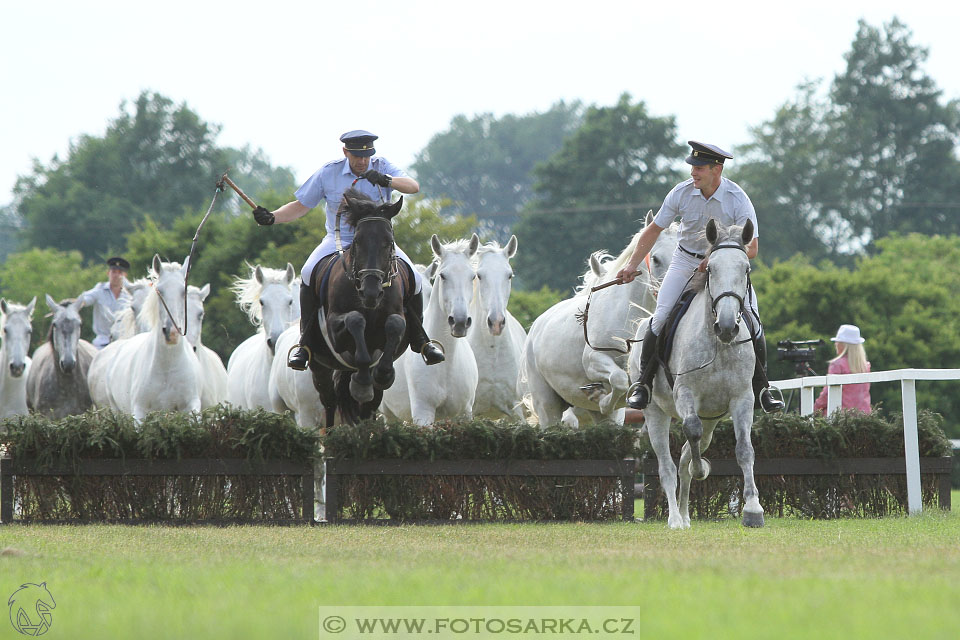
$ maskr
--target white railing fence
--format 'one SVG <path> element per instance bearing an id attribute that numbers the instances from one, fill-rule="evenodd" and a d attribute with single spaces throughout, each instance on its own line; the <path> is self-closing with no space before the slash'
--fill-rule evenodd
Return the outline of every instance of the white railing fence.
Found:
<path id="1" fill-rule="evenodd" d="M 900 369 L 896 370 L 854 374 L 816 376 L 774 381 L 770 383 L 782 390 L 798 389 L 800 393 L 800 415 L 809 415 L 813 413 L 815 387 L 827 386 L 828 392 L 827 413 L 831 414 L 842 406 L 842 388 L 844 384 L 891 382 L 900 381 L 901 387 L 907 484 L 908 512 L 913 515 L 922 512 L 916 396 L 915 384 L 917 380 L 960 380 L 960 369 Z"/>

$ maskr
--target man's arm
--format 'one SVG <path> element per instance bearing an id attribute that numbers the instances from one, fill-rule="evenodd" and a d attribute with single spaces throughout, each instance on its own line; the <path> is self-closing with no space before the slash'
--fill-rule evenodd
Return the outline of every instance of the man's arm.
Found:
<path id="1" fill-rule="evenodd" d="M 408 177 L 392 177 L 391 188 L 408 195 L 418 193 L 420 189 L 418 182 L 412 178 Z"/>
<path id="2" fill-rule="evenodd" d="M 621 279 L 624 284 L 631 282 L 635 279 L 637 270 L 640 264 L 652 248 L 664 228 L 652 222 L 644 228 L 640 235 L 637 245 L 628 262 L 617 274 L 617 278 Z"/>

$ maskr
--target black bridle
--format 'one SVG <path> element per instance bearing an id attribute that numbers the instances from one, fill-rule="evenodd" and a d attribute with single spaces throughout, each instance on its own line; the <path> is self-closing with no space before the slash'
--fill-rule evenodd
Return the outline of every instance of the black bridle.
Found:
<path id="1" fill-rule="evenodd" d="M 395 244 L 388 262 L 387 270 L 372 268 L 359 268 L 358 262 L 355 258 L 355 248 L 358 244 L 354 241 L 347 250 L 350 257 L 350 272 L 354 285 L 358 292 L 362 290 L 363 282 L 367 277 L 374 276 L 378 278 L 383 289 L 390 286 L 399 273 L 398 260 L 395 248 Z M 373 221 L 385 222 L 392 231 L 392 221 L 388 218 L 381 216 L 370 216 L 360 219 L 356 224 L 355 229 L 359 230 L 360 225 L 366 222 Z"/>
<path id="2" fill-rule="evenodd" d="M 745 298 L 751 295 L 752 288 L 750 278 L 750 268 L 748 263 L 746 270 L 746 290 L 743 296 L 733 291 L 725 291 L 714 297 L 710 289 L 710 269 L 709 264 L 706 269 L 707 274 L 706 289 L 707 294 L 711 299 L 711 312 L 716 322 L 717 316 L 716 307 L 721 300 L 726 297 L 732 297 L 736 299 L 738 303 L 738 310 L 736 323 L 738 326 L 742 316 L 746 311 L 745 302 Z M 742 251 L 746 254 L 746 248 L 740 244 L 721 244 L 712 248 L 711 254 L 721 249 L 736 249 Z"/>

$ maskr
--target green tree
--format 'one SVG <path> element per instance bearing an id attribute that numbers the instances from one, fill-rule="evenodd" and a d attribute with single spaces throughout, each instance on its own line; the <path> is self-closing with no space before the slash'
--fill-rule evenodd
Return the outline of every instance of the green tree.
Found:
<path id="1" fill-rule="evenodd" d="M 519 116 L 510 114 L 499 118 L 488 112 L 469 119 L 461 114 L 453 118 L 448 130 L 434 135 L 411 166 L 428 197 L 444 197 L 452 200 L 448 211 L 460 214 L 475 214 L 483 221 L 487 214 L 516 213 L 533 197 L 531 170 L 535 164 L 550 157 L 579 124 L 581 108 L 580 102 L 566 103 L 560 100 L 544 113 L 536 112 Z M 497 224 L 512 222 L 512 218 L 499 216 L 492 220 Z"/>
<path id="2" fill-rule="evenodd" d="M 752 141 L 736 148 L 737 159 L 728 170 L 730 178 L 738 182 L 748 193 L 758 214 L 762 257 L 767 261 L 788 258 L 798 253 L 813 261 L 828 257 L 835 260 L 841 259 L 853 239 L 850 224 L 846 222 L 843 188 L 848 172 L 836 159 L 839 153 L 834 140 L 832 121 L 834 114 L 829 99 L 817 93 L 821 83 L 809 82 L 801 86 L 797 97 L 780 108 L 774 118 L 751 130 Z"/>
<path id="3" fill-rule="evenodd" d="M 536 199 L 529 204 L 515 228 L 521 248 L 515 259 L 518 275 L 524 289 L 539 288 L 545 285 L 556 290 L 569 291 L 583 271 L 589 254 L 602 248 L 618 254 L 638 229 L 648 208 L 657 208 L 666 194 L 682 177 L 675 167 L 684 149 L 677 143 L 674 117 L 655 118 L 649 115 L 643 102 L 633 103 L 628 94 L 623 94 L 615 105 L 608 107 L 591 106 L 586 110 L 582 125 L 549 160 L 534 169 Z"/>
<path id="4" fill-rule="evenodd" d="M 233 178 L 258 186 L 289 187 L 293 182 L 289 171 L 272 169 L 259 151 L 221 149 L 214 143 L 221 127 L 203 121 L 184 104 L 177 105 L 159 94 L 144 92 L 132 104 L 122 103 L 118 117 L 111 121 L 102 137 L 86 135 L 71 143 L 66 160 L 53 157 L 48 167 L 37 163 L 30 175 L 19 177 L 14 189 L 14 207 L 23 224 L 21 239 L 23 247 L 48 247 L 81 251 L 85 259 L 100 259 L 124 246 L 124 237 L 134 230 L 139 222 L 149 215 L 162 227 L 168 227 L 185 212 L 196 210 L 211 199 L 218 176 L 232 164 L 239 167 Z"/>

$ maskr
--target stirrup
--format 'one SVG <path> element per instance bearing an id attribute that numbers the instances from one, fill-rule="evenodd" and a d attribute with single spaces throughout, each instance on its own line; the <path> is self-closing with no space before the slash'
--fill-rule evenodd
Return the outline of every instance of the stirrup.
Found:
<path id="1" fill-rule="evenodd" d="M 785 404 L 783 398 L 782 391 L 777 387 L 770 385 L 762 390 L 758 396 L 758 401 L 762 410 L 768 414 L 778 412 L 785 408 Z M 780 405 L 776 408 L 768 411 L 763 405 L 761 398 L 764 392 L 769 392 L 772 400 L 774 403 Z"/>
<path id="2" fill-rule="evenodd" d="M 312 360 L 312 351 L 307 345 L 295 344 L 288 350 L 287 357 L 287 365 L 292 369 L 299 371 L 304 371 Z M 305 350 L 307 354 L 307 361 L 303 367 L 292 366 L 290 357 L 294 350 L 299 348 Z"/>
<path id="3" fill-rule="evenodd" d="M 444 357 L 445 359 L 445 350 L 443 346 L 438 340 L 430 339 L 425 342 L 421 347 L 419 352 L 424 361 L 425 364 L 430 365 L 424 352 L 428 345 L 432 344 L 436 346 Z"/>
<path id="4" fill-rule="evenodd" d="M 647 405 L 652 398 L 652 390 L 649 386 L 638 380 L 628 387 L 626 397 L 626 403 L 628 407 L 639 410 L 645 409 L 646 405 L 643 407 L 637 407 L 630 404 L 629 399 L 641 389 L 644 389 L 647 393 Z"/>

